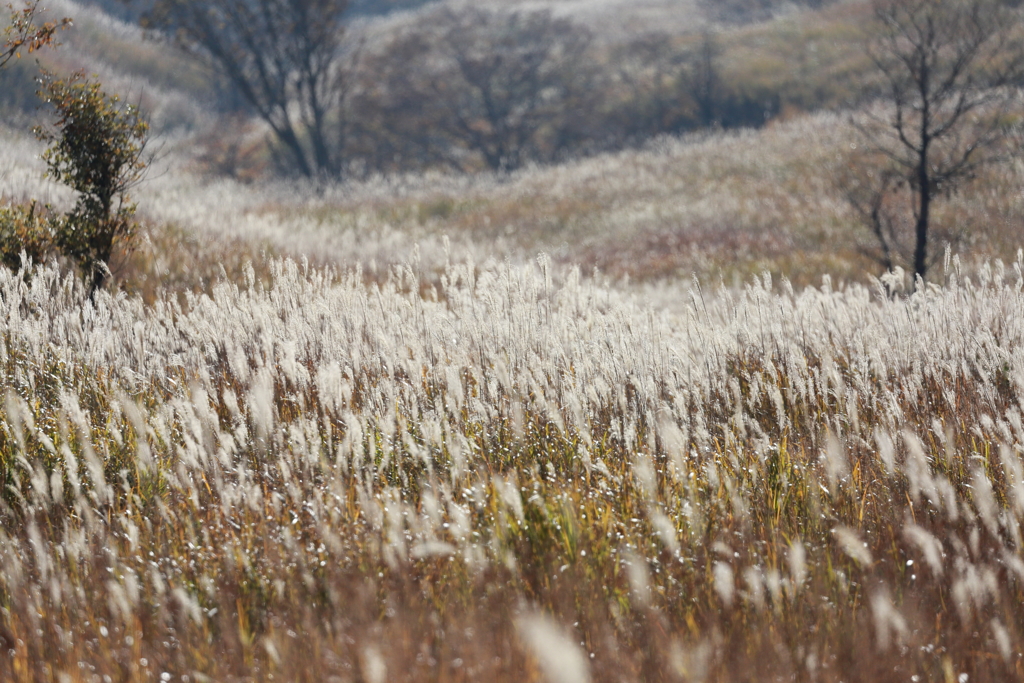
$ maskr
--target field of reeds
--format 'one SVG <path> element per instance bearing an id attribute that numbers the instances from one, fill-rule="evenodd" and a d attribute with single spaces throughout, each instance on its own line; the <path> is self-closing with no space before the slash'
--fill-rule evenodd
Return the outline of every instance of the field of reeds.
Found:
<path id="1" fill-rule="evenodd" d="M 26 264 L 19 273 L 0 268 L 0 681 L 69 683 L 291 681 L 358 683 L 401 681 L 589 682 L 754 681 L 965 683 L 1024 680 L 1024 267 L 1020 163 L 989 171 L 936 210 L 936 225 L 958 231 L 964 262 L 948 252 L 918 288 L 894 274 L 877 281 L 870 240 L 835 184 L 855 152 L 849 114 L 784 115 L 763 130 L 667 137 L 635 149 L 506 174 L 389 176 L 316 187 L 273 181 L 250 185 L 210 175 L 194 138 L 159 125 L 150 177 L 135 193 L 143 223 L 134 249 L 110 263 L 118 285 L 91 298 L 65 264 Z M 794 104 L 815 84 L 763 57 L 775 53 L 784 64 L 824 61 L 843 73 L 857 64 L 840 40 L 845 5 L 818 15 L 795 15 L 724 36 L 726 71 L 757 86 L 759 74 L 787 72 Z M 114 85 L 132 91 L 123 67 L 163 74 L 162 48 L 96 13 L 84 13 L 85 38 L 69 40 L 61 59 L 105 59 Z M 38 142 L 0 126 L 0 202 L 69 204 L 68 192 L 43 179 Z M 178 69 L 149 91 L 161 116 L 202 129 L 203 113 L 183 92 L 196 73 Z M 612 20 L 618 1 L 594 6 L 593 26 Z M 806 101 L 842 101 L 839 90 L 806 94 Z"/>
<path id="2" fill-rule="evenodd" d="M 677 313 L 657 312 L 541 259 L 527 266 L 448 263 L 435 286 L 404 267 L 367 286 L 363 275 L 270 259 L 267 274 L 145 304 L 137 297 L 100 293 L 93 304 L 74 278 L 47 267 L 0 273 L 0 365 L 5 387 L 1 422 L 0 679 L 21 681 L 748 681 L 1007 681 L 1024 677 L 1022 396 L 1024 392 L 1024 302 L 1021 263 L 985 267 L 969 278 L 952 258 L 938 284 L 890 298 L 883 283 L 795 290 L 787 283 L 759 279 L 740 290 L 677 286 L 687 305 Z"/>

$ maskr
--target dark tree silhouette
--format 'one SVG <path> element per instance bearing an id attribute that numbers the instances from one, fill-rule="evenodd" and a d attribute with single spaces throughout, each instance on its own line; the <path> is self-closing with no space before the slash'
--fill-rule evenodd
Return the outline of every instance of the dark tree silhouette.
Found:
<path id="1" fill-rule="evenodd" d="M 345 31 L 343 16 L 349 4 L 348 0 L 214 0 L 206 3 L 189 0 L 158 0 L 144 19 L 144 25 L 172 31 L 184 46 L 206 59 L 236 87 L 258 116 L 268 124 L 285 151 L 292 167 L 301 174 L 310 177 L 339 175 L 343 169 L 342 146 L 339 140 L 338 109 L 344 90 L 346 71 L 338 65 L 344 51 Z"/>
<path id="2" fill-rule="evenodd" d="M 886 105 L 858 123 L 868 153 L 886 161 L 874 176 L 876 197 L 866 200 L 867 217 L 874 216 L 871 228 L 882 239 L 885 194 L 907 188 L 912 191 L 913 233 L 912 267 L 916 277 L 925 278 L 930 262 L 929 251 L 934 201 L 951 194 L 976 175 L 980 168 L 1006 157 L 1007 116 L 1023 74 L 1024 57 L 1019 40 L 1019 12 L 1001 0 L 873 0 L 874 20 L 867 49 L 884 82 Z M 892 244 L 882 241 L 882 247 L 891 266 Z"/>
<path id="3" fill-rule="evenodd" d="M 593 100 L 600 91 L 589 79 L 594 75 L 587 52 L 592 37 L 585 28 L 545 11 L 506 11 L 468 7 L 457 10 L 441 9 L 426 16 L 414 28 L 399 35 L 364 62 L 364 72 L 370 81 L 363 90 L 363 101 L 368 111 L 376 109 L 380 114 L 360 116 L 364 124 L 378 117 L 398 153 L 426 161 L 442 158 L 455 167 L 472 167 L 478 157 L 486 167 L 496 170 L 512 170 L 531 160 L 550 160 L 592 135 L 587 125 L 596 106 Z"/>

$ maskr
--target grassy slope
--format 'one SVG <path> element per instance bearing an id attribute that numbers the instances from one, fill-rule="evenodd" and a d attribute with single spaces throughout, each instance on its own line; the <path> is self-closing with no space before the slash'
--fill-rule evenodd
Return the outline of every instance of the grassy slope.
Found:
<path id="1" fill-rule="evenodd" d="M 840 280 L 864 281 L 879 269 L 861 250 L 873 246 L 872 237 L 859 225 L 834 185 L 834 176 L 845 164 L 852 133 L 843 117 L 825 114 L 791 119 L 760 131 L 665 140 L 645 150 L 606 155 L 554 167 L 531 169 L 509 178 L 424 176 L 386 179 L 331 188 L 322 196 L 286 184 L 257 187 L 191 177 L 165 160 L 138 194 L 151 238 L 125 274 L 136 288 L 151 289 L 166 277 L 187 288 L 215 279 L 222 263 L 237 274 L 245 260 L 267 250 L 345 267 L 361 264 L 369 277 L 382 278 L 390 265 L 416 260 L 420 272 L 438 272 L 450 254 L 482 263 L 490 258 L 523 262 L 547 251 L 559 265 L 580 265 L 588 276 L 595 267 L 608 277 L 669 287 L 696 274 L 705 282 L 739 283 L 766 270 L 799 286 L 818 283 L 825 272 Z M 1017 230 L 1024 213 L 1017 191 L 1023 169 L 1016 165 L 991 174 L 940 207 L 935 220 L 963 231 L 962 255 L 969 261 L 997 257 L 1012 262 L 1020 245 Z M 34 183 L 17 159 L 8 159 L 4 193 L 17 197 L 54 196 L 54 190 Z"/>
<path id="2" fill-rule="evenodd" d="M 372 183 L 324 198 L 305 211 L 327 230 L 400 232 L 428 242 L 443 234 L 458 242 L 474 243 L 478 261 L 490 256 L 524 258 L 545 250 L 561 263 L 582 265 L 586 273 L 595 267 L 614 278 L 652 281 L 685 279 L 694 273 L 706 280 L 742 281 L 765 270 L 799 284 L 818 283 L 823 272 L 847 280 L 861 280 L 878 268 L 862 251 L 873 246 L 872 237 L 856 220 L 836 186 L 837 173 L 849 162 L 854 135 L 844 115 L 820 114 L 778 122 L 761 131 L 692 136 L 653 143 L 647 149 L 600 156 L 554 167 L 531 169 L 504 180 L 485 176 L 469 182 L 440 178 L 413 179 L 414 189 L 398 193 Z M 1020 181 L 1020 167 L 996 170 L 938 210 L 937 225 L 958 226 L 967 237 L 965 257 L 1015 259 L 1017 231 L 1024 209 L 1014 188 Z M 267 209 L 294 219 L 296 206 L 270 204 Z"/>
<path id="3" fill-rule="evenodd" d="M 853 134 L 844 115 L 800 113 L 804 109 L 825 105 L 837 107 L 862 97 L 874 89 L 856 26 L 864 19 L 865 3 L 853 2 L 724 31 L 721 35 L 723 79 L 749 94 L 776 92 L 785 104 L 784 115 L 761 131 L 700 135 L 651 143 L 647 148 L 525 171 L 506 179 L 483 175 L 475 178 L 416 177 L 351 184 L 313 202 L 297 201 L 281 192 L 261 206 L 249 202 L 249 210 L 271 220 L 260 229 L 260 240 L 286 247 L 322 240 L 322 248 L 297 250 L 344 263 L 401 262 L 409 256 L 408 242 L 422 242 L 428 269 L 444 262 L 438 244 L 445 235 L 480 262 L 489 257 L 523 259 L 545 250 L 561 263 L 581 265 L 588 274 L 594 267 L 613 277 L 649 281 L 700 278 L 735 283 L 766 270 L 800 285 L 818 282 L 824 272 L 846 280 L 862 280 L 878 266 L 862 252 L 874 247 L 873 239 L 855 220 L 836 185 L 836 177 L 851 160 Z M 1021 169 L 1014 167 L 988 174 L 936 213 L 937 226 L 959 230 L 964 237 L 961 249 L 973 258 L 1014 259 L 1021 208 L 1015 191 Z M 285 233 L 272 227 L 281 218 L 289 225 Z"/>
<path id="4" fill-rule="evenodd" d="M 800 12 L 770 21 L 722 31 L 717 35 L 721 45 L 722 81 L 733 85 L 739 92 L 758 93 L 777 93 L 786 111 L 846 107 L 876 89 L 871 65 L 863 48 L 864 38 L 863 26 L 869 15 L 868 3 L 857 1 L 838 4 L 819 11 Z"/>

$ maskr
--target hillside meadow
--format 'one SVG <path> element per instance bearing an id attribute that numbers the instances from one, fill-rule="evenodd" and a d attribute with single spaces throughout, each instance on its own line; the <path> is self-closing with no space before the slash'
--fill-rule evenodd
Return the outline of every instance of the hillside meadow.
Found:
<path id="1" fill-rule="evenodd" d="M 414 263 L 420 275 L 435 282 L 446 259 L 526 263 L 547 252 L 559 269 L 580 266 L 584 276 L 651 297 L 658 307 L 678 300 L 674 284 L 697 276 L 702 282 L 739 287 L 766 271 L 799 287 L 818 286 L 826 272 L 838 282 L 868 282 L 882 271 L 874 257 L 878 245 L 844 197 L 842 175 L 856 166 L 859 140 L 847 114 L 821 113 L 779 121 L 763 129 L 658 138 L 644 147 L 506 174 L 463 175 L 439 173 L 381 176 L 320 188 L 278 182 L 252 186 L 221 178 L 181 172 L 194 156 L 171 156 L 140 191 L 140 211 L 149 218 L 155 258 L 194 264 L 197 271 L 215 275 L 220 263 L 237 263 L 236 251 L 308 257 L 314 264 L 347 267 L 359 262 L 371 278 L 384 277 L 391 266 Z M 985 170 L 959 193 L 936 204 L 933 267 L 940 270 L 947 237 L 973 272 L 985 260 L 1013 261 L 1020 244 L 1024 166 L 1018 162 Z M 181 233 L 196 235 L 204 246 L 179 257 Z M 133 267 L 154 282 L 165 272 L 143 264 Z M 19 192 L 56 192 L 25 181 Z M 163 238 L 170 225 L 172 238 Z"/>

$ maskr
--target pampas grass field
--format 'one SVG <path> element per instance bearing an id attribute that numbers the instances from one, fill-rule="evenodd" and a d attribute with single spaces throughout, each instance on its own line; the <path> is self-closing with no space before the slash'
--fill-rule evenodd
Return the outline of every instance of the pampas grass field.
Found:
<path id="1" fill-rule="evenodd" d="M 383 283 L 366 286 L 357 272 L 343 273 L 272 259 L 266 285 L 250 272 L 243 282 L 147 305 L 135 296 L 101 294 L 91 304 L 75 279 L 50 268 L 0 275 L 3 326 L 0 354 L 5 390 L 0 437 L 3 536 L 0 545 L 0 676 L 5 680 L 276 680 L 822 681 L 1011 680 L 1024 676 L 1022 594 L 1024 326 L 1021 261 L 966 277 L 951 260 L 944 284 L 891 300 L 882 285 L 802 290 L 760 279 L 741 290 L 689 291 L 685 313 L 658 313 L 570 273 L 556 282 L 546 258 L 529 266 L 450 264 L 427 290 L 410 268 L 395 268 Z"/>
<path id="2" fill-rule="evenodd" d="M 91 296 L 65 262 L 0 270 L 0 681 L 61 683 L 230 682 L 388 683 L 395 681 L 596 683 L 669 682 L 973 683 L 1024 680 L 1024 208 L 1020 162 L 987 170 L 937 208 L 934 221 L 959 239 L 956 251 L 936 242 L 928 283 L 878 271 L 870 239 L 835 184 L 856 158 L 850 113 L 787 114 L 760 130 L 716 131 L 652 140 L 642 147 L 503 174 L 416 173 L 314 185 L 265 179 L 250 184 L 213 175 L 201 164 L 204 111 L 179 88 L 198 75 L 183 68 L 148 93 L 167 120 L 188 120 L 191 131 L 157 126 L 150 176 L 133 193 L 142 222 L 137 243 L 110 263 L 117 285 Z M 41 145 L 7 124 L 0 126 L 0 203 L 70 206 L 72 195 L 42 177 Z M 161 74 L 160 48 L 92 9 L 64 58 L 107 56 L 105 77 L 129 88 L 121 60 Z M 853 63 L 841 44 L 827 43 L 844 25 L 797 13 L 771 25 L 744 26 L 724 42 L 733 49 L 812 33 L 835 64 Z M 622 28 L 618 2 L 554 4 Z M 671 3 L 650 0 L 636 21 L 655 22 Z M 728 68 L 762 68 L 736 51 Z M 841 19 L 854 3 L 827 10 Z"/>

